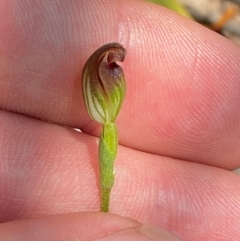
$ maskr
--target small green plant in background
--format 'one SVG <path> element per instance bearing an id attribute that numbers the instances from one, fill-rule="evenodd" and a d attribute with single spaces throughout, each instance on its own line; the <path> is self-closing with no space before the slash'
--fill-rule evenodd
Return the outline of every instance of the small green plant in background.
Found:
<path id="1" fill-rule="evenodd" d="M 176 0 L 147 0 L 147 1 L 155 3 L 161 5 L 178 13 L 186 17 L 193 19 L 193 18 L 189 12 Z"/>
<path id="2" fill-rule="evenodd" d="M 109 208 L 111 190 L 114 183 L 114 162 L 116 158 L 118 145 L 118 139 L 117 128 L 115 122 L 117 116 L 120 110 L 126 91 L 126 86 L 124 74 L 122 68 L 115 62 L 123 62 L 127 51 L 118 43 L 111 43 L 103 46 L 94 52 L 87 61 L 83 70 L 83 76 L 82 74 L 83 84 L 82 88 L 84 100 L 87 111 L 90 117 L 94 120 L 102 124 L 102 127 L 100 135 L 98 156 L 99 160 L 100 174 L 101 209 L 104 212 L 108 212 Z"/>

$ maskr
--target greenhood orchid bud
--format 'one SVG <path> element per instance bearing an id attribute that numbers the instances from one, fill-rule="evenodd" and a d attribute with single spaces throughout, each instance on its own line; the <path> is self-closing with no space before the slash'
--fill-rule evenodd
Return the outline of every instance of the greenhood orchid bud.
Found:
<path id="1" fill-rule="evenodd" d="M 98 157 L 99 161 L 100 179 L 101 207 L 101 211 L 108 212 L 109 208 L 111 190 L 114 183 L 114 162 L 116 158 L 118 145 L 118 140 L 117 127 L 114 122 L 120 110 L 126 91 L 126 85 L 123 70 L 116 62 L 123 62 L 127 51 L 118 43 L 111 43 L 103 46 L 93 53 L 87 61 L 83 70 L 83 95 L 86 108 L 91 118 L 96 121 L 102 123 L 102 128 L 100 133 Z"/>
<path id="2" fill-rule="evenodd" d="M 115 62 L 123 62 L 126 54 L 126 50 L 118 43 L 111 43 L 103 46 L 93 53 L 87 61 L 83 70 L 83 94 L 86 107 L 89 114 L 92 119 L 103 124 L 107 123 L 114 122 L 120 110 L 124 97 L 125 97 L 126 87 L 124 74 L 122 68 Z"/>

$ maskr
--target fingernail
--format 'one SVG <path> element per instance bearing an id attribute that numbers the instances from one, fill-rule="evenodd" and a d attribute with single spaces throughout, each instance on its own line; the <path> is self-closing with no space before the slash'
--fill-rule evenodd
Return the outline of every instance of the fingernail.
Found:
<path id="1" fill-rule="evenodd" d="M 115 233 L 99 239 L 95 240 L 96 241 L 181 241 L 181 240 L 171 233 L 163 229 L 156 227 L 152 225 L 143 225 L 135 227 L 119 231 Z"/>

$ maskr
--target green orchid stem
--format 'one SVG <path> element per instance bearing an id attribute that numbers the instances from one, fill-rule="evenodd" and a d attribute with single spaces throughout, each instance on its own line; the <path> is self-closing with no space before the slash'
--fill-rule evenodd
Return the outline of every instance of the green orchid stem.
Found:
<path id="1" fill-rule="evenodd" d="M 101 212 L 109 212 L 109 208 L 110 200 L 111 189 L 103 188 L 105 187 L 101 186 L 101 196 L 102 194 L 101 199 Z"/>
<path id="2" fill-rule="evenodd" d="M 99 149 L 99 154 L 100 174 L 100 178 L 101 200 L 101 211 L 104 212 L 108 212 L 109 210 L 110 196 L 112 187 L 114 183 L 114 162 L 116 158 L 117 151 L 118 145 L 118 139 L 117 128 L 115 123 L 105 123 L 107 124 L 103 124 L 102 129 L 100 134 Z"/>

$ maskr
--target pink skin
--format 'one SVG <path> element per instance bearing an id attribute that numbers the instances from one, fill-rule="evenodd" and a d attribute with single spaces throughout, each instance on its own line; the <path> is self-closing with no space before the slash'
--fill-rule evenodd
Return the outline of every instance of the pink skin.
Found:
<path id="1" fill-rule="evenodd" d="M 240 166 L 240 150 L 239 146 L 240 134 L 240 78 L 240 48 L 228 40 L 196 23 L 155 5 L 138 1 L 90 1 L 73 0 L 51 1 L 18 0 L 2 1 L 0 5 L 0 108 L 0 221 L 5 222 L 20 219 L 29 219 L 0 225 L 0 233 L 5 235 L 3 240 L 21 240 L 11 238 L 19 234 L 16 230 L 24 230 L 22 240 L 32 240 L 27 235 L 31 228 L 40 226 L 41 222 L 48 226 L 60 227 L 61 232 L 65 233 L 69 224 L 76 225 L 80 222 L 86 234 L 82 240 L 87 240 L 87 235 L 92 229 L 92 225 L 87 225 L 88 221 L 105 223 L 105 214 L 93 213 L 87 217 L 80 213 L 75 216 L 67 215 L 45 218 L 45 216 L 74 212 L 93 212 L 99 210 L 97 147 L 97 138 L 93 136 L 99 134 L 99 125 L 90 120 L 84 106 L 81 91 L 81 71 L 88 57 L 99 47 L 107 43 L 117 41 L 127 49 L 128 54 L 123 64 L 127 85 L 127 96 L 117 121 L 121 144 L 116 163 L 116 180 L 111 199 L 111 212 L 137 221 L 109 215 L 109 226 L 97 225 L 99 233 L 94 234 L 91 239 L 98 237 L 100 232 L 106 234 L 144 223 L 150 223 L 171 231 L 185 241 L 226 240 L 237 240 L 240 236 L 240 177 L 228 171 Z M 51 229 L 50 240 L 58 240 L 59 229 Z M 79 133 L 63 126 L 82 128 L 84 133 Z M 37 119 L 45 119 L 53 123 L 43 122 Z M 34 217 L 41 217 L 40 221 L 35 219 L 29 220 Z M 72 232 L 79 232 L 76 227 Z M 119 221 L 119 226 L 113 226 Z"/>

